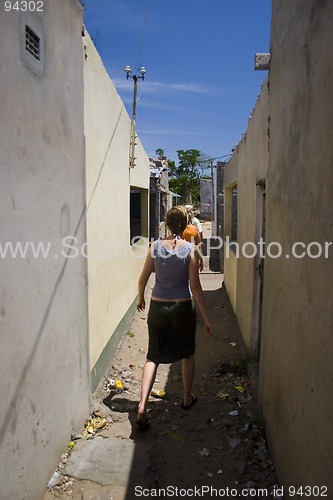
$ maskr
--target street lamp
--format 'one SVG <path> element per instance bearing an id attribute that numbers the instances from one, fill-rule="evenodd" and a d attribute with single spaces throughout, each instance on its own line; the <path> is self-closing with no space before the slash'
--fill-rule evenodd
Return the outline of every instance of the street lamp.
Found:
<path id="1" fill-rule="evenodd" d="M 142 76 L 132 75 L 132 71 L 130 66 L 126 66 L 124 70 L 125 70 L 127 76 L 127 80 L 129 77 L 136 78 L 142 78 L 140 79 L 144 80 L 144 76 L 146 72 L 145 68 L 142 65 L 139 70 L 141 75 Z"/>
<path id="2" fill-rule="evenodd" d="M 144 80 L 146 70 L 142 65 L 139 71 L 141 75 L 133 74 L 130 66 L 126 66 L 124 69 L 126 74 L 126 79 L 132 78 L 134 83 L 133 106 L 133 110 L 131 123 L 130 142 L 130 150 L 129 159 L 130 167 L 134 169 L 135 163 L 135 149 L 136 141 L 135 143 L 136 135 L 136 113 L 137 93 L 137 89 L 138 79 Z"/>

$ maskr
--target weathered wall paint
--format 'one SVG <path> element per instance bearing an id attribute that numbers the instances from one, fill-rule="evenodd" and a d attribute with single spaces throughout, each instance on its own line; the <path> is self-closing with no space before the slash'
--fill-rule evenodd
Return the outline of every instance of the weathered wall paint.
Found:
<path id="1" fill-rule="evenodd" d="M 327 1 L 297 0 L 293 2 L 274 0 L 271 39 L 270 104 L 270 159 L 267 177 L 267 241 L 280 241 L 285 253 L 290 254 L 292 244 L 299 241 L 305 243 L 318 242 L 322 245 L 333 240 L 333 113 L 333 66 L 325 51 L 333 44 L 332 22 L 333 4 Z M 325 485 L 329 487 L 328 497 L 332 494 L 333 434 L 329 431 L 333 412 L 333 402 L 327 392 L 333 380 L 332 334 L 333 330 L 333 247 L 328 258 L 289 258 L 271 259 L 265 263 L 263 330 L 261 361 L 261 394 L 270 445 L 281 482 L 285 485 Z"/>
<path id="2" fill-rule="evenodd" d="M 269 160 L 268 147 L 268 129 L 269 125 L 268 114 L 268 84 L 266 80 L 263 85 L 255 108 L 249 121 L 247 132 L 237 146 L 230 160 L 226 165 L 224 178 L 225 194 L 225 235 L 231 237 L 231 210 L 232 206 L 231 191 L 233 186 L 237 185 L 237 246 L 231 243 L 229 253 L 225 245 L 224 251 L 225 265 L 224 271 L 225 275 L 225 283 L 238 319 L 239 325 L 247 348 L 251 350 L 253 304 L 254 274 L 256 270 L 255 258 L 250 258 L 253 250 L 252 246 L 247 246 L 247 242 L 255 242 L 256 228 L 256 208 L 257 204 L 256 191 L 256 184 L 265 178 Z"/>
<path id="3" fill-rule="evenodd" d="M 278 241 L 283 252 L 280 258 L 265 258 L 263 293 L 259 391 L 264 413 L 269 446 L 281 485 L 285 487 L 285 498 L 289 486 L 328 487 L 327 498 L 333 489 L 332 469 L 333 463 L 333 439 L 330 427 L 333 405 L 329 390 L 333 377 L 332 367 L 333 293 L 332 281 L 333 269 L 332 235 L 333 231 L 333 113 L 333 66 L 327 56 L 327 48 L 333 45 L 332 19 L 333 7 L 329 1 L 296 0 L 292 2 L 273 0 L 268 107 L 261 108 L 261 94 L 247 132 L 226 168 L 226 183 L 238 181 L 238 200 L 239 235 L 241 242 L 254 241 L 255 229 L 255 215 L 254 204 L 257 180 L 266 181 L 266 245 Z M 254 272 L 250 262 L 240 258 L 237 263 L 237 285 L 229 289 L 232 294 L 236 293 L 236 312 L 244 339 L 249 348 L 253 339 L 250 328 L 253 317 Z M 297 242 L 307 246 L 315 257 L 322 247 L 322 255 L 313 258 L 305 254 L 302 258 L 292 256 L 292 246 Z M 268 140 L 268 163 L 262 160 L 262 146 Z M 323 490 L 310 490 L 310 498 L 316 498 Z M 304 251 L 304 247 L 296 247 L 298 256 Z M 258 134 L 251 135 L 251 127 L 258 130 Z M 228 274 L 228 261 L 224 267 Z"/>
<path id="4" fill-rule="evenodd" d="M 82 8 L 77 1 L 57 0 L 57 2 L 44 2 L 44 11 L 40 13 L 5 12 L 1 8 L 0 21 L 0 88 L 1 118 L 0 151 L 1 181 L 0 185 L 1 243 L 32 242 L 37 246 L 39 241 L 49 248 L 49 256 L 35 258 L 30 247 L 25 258 L 2 257 L 0 267 L 0 343 L 0 402 L 0 499 L 15 499 L 36 500 L 42 497 L 48 480 L 55 469 L 73 430 L 80 431 L 89 408 L 88 330 L 86 273 L 87 261 L 82 258 L 66 258 L 61 254 L 67 250 L 62 243 L 63 238 L 75 236 L 81 240 L 85 239 L 86 227 L 83 215 L 85 203 L 85 158 L 83 124 L 83 67 L 81 34 L 82 26 Z M 36 62 L 25 50 L 25 28 L 27 24 L 41 36 L 41 63 Z M 36 469 L 36 456 L 39 465 Z"/>
<path id="5" fill-rule="evenodd" d="M 137 292 L 137 280 L 143 264 L 147 249 L 147 242 L 142 241 L 134 245 L 130 245 L 130 193 L 131 187 L 141 191 L 142 227 L 142 236 L 148 237 L 149 160 L 138 138 L 135 153 L 137 165 L 129 170 L 129 153 L 130 119 L 120 98 L 102 63 L 100 58 L 87 32 L 83 40 L 85 55 L 84 71 L 85 87 L 85 125 L 87 181 L 87 237 L 88 255 L 89 313 L 90 365 L 93 371 L 92 378 L 105 348 L 135 299 Z"/>

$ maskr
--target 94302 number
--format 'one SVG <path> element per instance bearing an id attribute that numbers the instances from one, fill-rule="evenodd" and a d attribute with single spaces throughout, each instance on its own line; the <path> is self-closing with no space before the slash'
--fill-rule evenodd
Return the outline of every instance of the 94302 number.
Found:
<path id="1" fill-rule="evenodd" d="M 27 11 L 32 12 L 43 12 L 44 8 L 44 1 L 42 0 L 24 0 L 16 1 L 6 0 L 4 3 L 4 8 L 6 12 L 15 11 L 19 11 L 23 12 Z"/>
<path id="2" fill-rule="evenodd" d="M 288 493 L 290 497 L 296 496 L 297 497 L 310 497 L 312 498 L 317 497 L 321 498 L 323 497 L 327 497 L 328 488 L 325 486 L 303 486 L 297 487 L 293 486 L 289 486 L 288 489 Z"/>

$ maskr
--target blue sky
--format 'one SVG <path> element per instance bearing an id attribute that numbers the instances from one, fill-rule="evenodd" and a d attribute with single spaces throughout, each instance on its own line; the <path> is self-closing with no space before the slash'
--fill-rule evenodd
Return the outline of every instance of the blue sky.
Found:
<path id="1" fill-rule="evenodd" d="M 254 55 L 258 52 L 269 52 L 271 13 L 271 0 L 86 0 L 85 25 L 96 46 L 108 73 L 131 116 L 133 101 L 133 80 L 127 80 L 123 68 L 129 64 L 133 70 L 143 65 L 147 72 L 144 82 L 139 81 L 137 109 L 137 132 L 148 155 L 154 157 L 156 148 L 163 148 L 167 157 L 177 161 L 177 149 L 196 149 L 213 158 L 228 155 L 246 130 L 249 117 L 268 72 L 254 70 Z"/>

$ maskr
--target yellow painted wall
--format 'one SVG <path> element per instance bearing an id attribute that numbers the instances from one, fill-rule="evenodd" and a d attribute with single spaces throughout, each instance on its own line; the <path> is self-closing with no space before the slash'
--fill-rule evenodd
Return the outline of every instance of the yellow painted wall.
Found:
<path id="1" fill-rule="evenodd" d="M 149 160 L 139 140 L 136 149 L 136 166 L 129 170 L 129 153 L 130 119 L 120 98 L 116 91 L 88 34 L 85 35 L 84 40 L 86 58 L 85 63 L 85 121 L 86 155 L 87 216 L 88 270 L 89 296 L 89 318 L 90 364 L 92 369 L 98 361 L 101 354 L 137 295 L 137 280 L 142 267 L 148 243 L 135 250 L 130 244 L 130 190 L 131 186 L 142 190 L 142 197 L 144 201 L 143 220 L 143 236 L 148 236 L 148 201 L 149 179 Z"/>
<path id="2" fill-rule="evenodd" d="M 243 338 L 247 347 L 251 350 L 251 343 L 253 312 L 253 294 L 255 263 L 255 257 L 250 257 L 254 248 L 247 243 L 256 244 L 256 186 L 257 182 L 265 179 L 269 161 L 268 150 L 268 90 L 267 81 L 263 85 L 261 92 L 248 124 L 248 130 L 236 147 L 230 161 L 226 164 L 224 180 L 225 192 L 225 236 L 231 236 L 231 191 L 233 186 L 237 185 L 237 211 L 238 215 L 237 234 L 237 257 L 235 250 L 235 245 L 231 245 L 230 253 L 231 259 L 227 259 L 227 248 L 224 249 L 225 261 L 224 271 L 225 275 L 225 283 L 235 311 Z"/>

